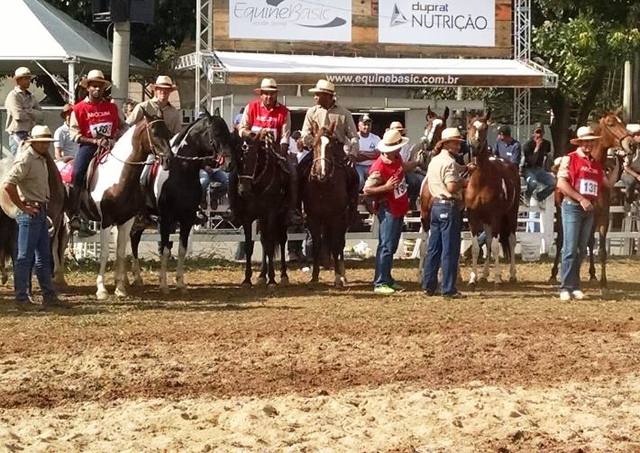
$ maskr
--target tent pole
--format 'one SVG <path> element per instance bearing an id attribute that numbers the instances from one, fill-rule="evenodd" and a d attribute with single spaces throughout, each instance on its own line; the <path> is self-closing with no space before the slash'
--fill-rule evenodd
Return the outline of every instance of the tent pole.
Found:
<path id="1" fill-rule="evenodd" d="M 68 104 L 75 104 L 75 63 L 72 61 L 68 63 L 68 88 L 69 86 L 68 95 Z"/>

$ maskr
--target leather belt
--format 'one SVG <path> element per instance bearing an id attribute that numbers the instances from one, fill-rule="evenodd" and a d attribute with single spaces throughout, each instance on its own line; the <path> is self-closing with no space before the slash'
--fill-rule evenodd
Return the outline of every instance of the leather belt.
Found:
<path id="1" fill-rule="evenodd" d="M 442 198 L 436 197 L 433 199 L 435 203 L 448 204 L 458 204 L 462 201 L 454 198 Z"/>
<path id="2" fill-rule="evenodd" d="M 47 202 L 31 201 L 24 201 L 24 203 L 27 207 L 28 206 L 40 209 L 47 209 L 48 204 Z"/>

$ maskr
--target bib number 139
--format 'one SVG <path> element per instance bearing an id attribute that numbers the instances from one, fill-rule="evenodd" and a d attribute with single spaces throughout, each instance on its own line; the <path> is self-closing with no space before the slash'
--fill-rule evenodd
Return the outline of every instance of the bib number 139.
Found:
<path id="1" fill-rule="evenodd" d="M 584 195 L 596 197 L 598 194 L 598 185 L 595 181 L 587 179 L 580 179 L 579 184 L 579 191 L 581 195 Z"/>

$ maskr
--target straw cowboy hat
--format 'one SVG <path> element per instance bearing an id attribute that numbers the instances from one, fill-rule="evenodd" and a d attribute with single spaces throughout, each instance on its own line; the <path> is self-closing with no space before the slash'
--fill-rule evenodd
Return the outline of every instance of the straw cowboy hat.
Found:
<path id="1" fill-rule="evenodd" d="M 53 142 L 55 141 L 51 132 L 47 125 L 37 125 L 32 128 L 29 138 L 25 141 L 29 143 L 32 142 Z"/>
<path id="2" fill-rule="evenodd" d="M 87 77 L 83 79 L 79 84 L 86 89 L 89 82 L 97 82 L 102 83 L 105 89 L 110 88 L 111 84 L 104 76 L 103 71 L 95 69 L 88 72 Z"/>
<path id="3" fill-rule="evenodd" d="M 275 80 L 272 78 L 264 78 L 261 82 L 260 87 L 254 89 L 254 92 L 258 93 L 258 94 L 264 91 L 265 92 L 277 92 L 278 90 L 277 84 Z"/>
<path id="4" fill-rule="evenodd" d="M 596 140 L 601 137 L 596 135 L 593 130 L 590 126 L 581 126 L 577 131 L 577 137 L 569 141 L 573 144 L 578 145 L 584 141 L 591 141 Z"/>
<path id="5" fill-rule="evenodd" d="M 64 119 L 69 115 L 70 115 L 73 110 L 73 105 L 69 104 L 65 104 L 60 114 L 60 116 Z"/>
<path id="6" fill-rule="evenodd" d="M 29 68 L 25 67 L 19 67 L 15 70 L 14 75 L 14 80 L 27 77 L 32 79 L 36 77 L 31 73 L 31 72 Z"/>
<path id="7" fill-rule="evenodd" d="M 391 129 L 398 130 L 402 132 L 403 132 L 406 130 L 401 121 L 394 121 L 390 124 L 389 129 Z"/>
<path id="8" fill-rule="evenodd" d="M 627 132 L 631 135 L 635 135 L 640 134 L 640 124 L 632 123 L 633 124 L 629 124 L 626 126 Z"/>
<path id="9" fill-rule="evenodd" d="M 154 84 L 151 85 L 152 89 L 161 88 L 174 90 L 178 87 L 173 83 L 171 77 L 164 75 L 159 75 L 156 80 Z"/>
<path id="10" fill-rule="evenodd" d="M 409 142 L 409 138 L 402 136 L 399 130 L 395 129 L 390 129 L 385 132 L 381 141 L 377 146 L 378 150 L 382 153 L 388 153 L 396 151 L 403 147 L 403 146 Z"/>
<path id="11" fill-rule="evenodd" d="M 309 89 L 309 92 L 314 93 L 322 93 L 335 94 L 335 85 L 327 80 L 321 79 L 315 84 L 317 85 L 313 88 Z"/>
<path id="12" fill-rule="evenodd" d="M 359 122 L 364 124 L 365 123 L 371 123 L 372 121 L 371 117 L 367 114 L 365 113 L 360 117 Z"/>
<path id="13" fill-rule="evenodd" d="M 443 146 L 446 142 L 454 141 L 463 142 L 464 140 L 458 128 L 456 127 L 450 127 L 444 129 L 442 133 L 442 137 L 440 141 L 436 144 L 436 148 Z"/>

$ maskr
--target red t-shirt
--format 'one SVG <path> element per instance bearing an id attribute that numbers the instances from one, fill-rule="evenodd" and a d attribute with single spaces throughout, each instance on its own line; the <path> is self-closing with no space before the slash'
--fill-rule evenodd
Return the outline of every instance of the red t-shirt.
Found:
<path id="1" fill-rule="evenodd" d="M 80 129 L 81 135 L 88 138 L 96 138 L 99 136 L 113 138 L 115 133 L 120 127 L 120 122 L 117 107 L 114 103 L 107 101 L 103 101 L 96 103 L 88 102 L 86 99 L 75 104 L 73 110 Z"/>
<path id="2" fill-rule="evenodd" d="M 286 122 L 289 112 L 288 108 L 278 102 L 272 109 L 266 108 L 260 99 L 256 99 L 248 104 L 246 108 L 248 123 L 251 128 L 252 132 L 258 132 L 263 129 L 272 131 L 277 141 L 281 140 L 282 136 L 282 129 Z"/>
<path id="3" fill-rule="evenodd" d="M 569 175 L 568 181 L 576 191 L 586 198 L 592 201 L 596 199 L 601 189 L 604 178 L 604 171 L 600 163 L 592 158 L 586 156 L 578 151 L 574 151 L 569 154 L 569 163 L 568 167 Z"/>
<path id="4" fill-rule="evenodd" d="M 394 217 L 402 217 L 409 211 L 409 201 L 407 191 L 407 185 L 404 172 L 402 165 L 402 161 L 401 156 L 391 164 L 384 163 L 379 156 L 370 167 L 369 174 L 379 171 L 383 183 L 385 183 L 394 175 L 399 179 L 399 183 L 395 189 L 382 195 L 387 204 L 388 208 Z"/>

